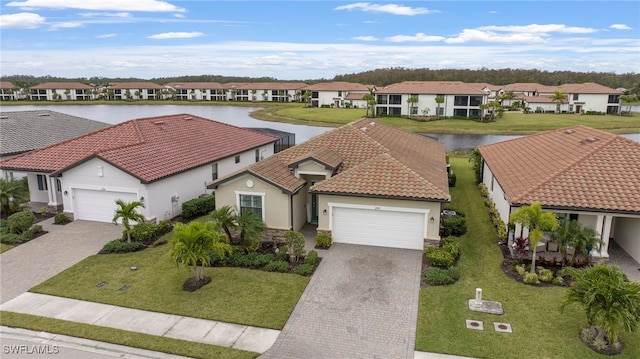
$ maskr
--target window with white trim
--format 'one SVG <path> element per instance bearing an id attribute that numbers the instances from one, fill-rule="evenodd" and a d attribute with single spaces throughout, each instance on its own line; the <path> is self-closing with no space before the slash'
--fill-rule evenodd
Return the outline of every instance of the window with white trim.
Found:
<path id="1" fill-rule="evenodd" d="M 260 160 L 260 153 L 259 149 L 255 149 L 255 162 L 259 162 Z"/>
<path id="2" fill-rule="evenodd" d="M 212 166 L 212 180 L 216 180 L 218 177 L 218 165 L 217 163 L 213 163 Z"/>
<path id="3" fill-rule="evenodd" d="M 241 156 L 237 155 L 235 157 L 235 162 L 236 164 L 240 163 L 240 157 Z"/>
<path id="4" fill-rule="evenodd" d="M 263 205 L 262 200 L 262 195 L 239 194 L 239 199 L 240 215 L 243 215 L 245 212 L 250 211 L 262 218 L 262 209 Z"/>
<path id="5" fill-rule="evenodd" d="M 37 180 L 38 190 L 42 191 L 46 191 L 48 190 L 47 177 L 46 175 L 37 175 Z"/>

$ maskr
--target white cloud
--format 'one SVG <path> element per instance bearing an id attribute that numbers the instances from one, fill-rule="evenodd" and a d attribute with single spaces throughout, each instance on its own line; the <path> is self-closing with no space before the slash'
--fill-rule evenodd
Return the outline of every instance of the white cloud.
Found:
<path id="1" fill-rule="evenodd" d="M 0 15 L 0 28 L 31 29 L 37 28 L 41 25 L 45 23 L 46 20 L 47 19 L 37 14 L 24 12 L 22 13 Z"/>
<path id="2" fill-rule="evenodd" d="M 159 0 L 103 0 L 99 1 L 91 0 L 24 0 L 10 2 L 5 6 L 19 7 L 23 9 L 79 9 L 99 11 L 130 11 L 153 12 L 184 12 L 185 8 L 180 8 L 165 1 Z"/>
<path id="3" fill-rule="evenodd" d="M 74 28 L 83 27 L 85 23 L 79 22 L 63 22 L 59 23 L 55 23 L 50 26 L 49 30 L 54 30 L 66 28 Z"/>
<path id="4" fill-rule="evenodd" d="M 115 37 L 118 35 L 115 33 L 111 33 L 107 34 L 104 34 L 96 36 L 96 38 L 110 38 Z"/>
<path id="5" fill-rule="evenodd" d="M 395 4 L 375 4 L 363 2 L 358 2 L 360 3 L 355 3 L 336 7 L 334 10 L 360 10 L 364 12 L 382 13 L 386 13 L 396 15 L 412 16 L 417 15 L 433 13 L 437 13 L 439 11 L 431 10 L 421 7 L 414 8 Z"/>
<path id="6" fill-rule="evenodd" d="M 633 29 L 629 26 L 625 24 L 612 24 L 610 27 L 610 28 L 618 30 L 630 30 Z"/>
<path id="7" fill-rule="evenodd" d="M 368 24 L 375 24 L 379 23 L 378 21 L 374 20 L 367 20 L 363 21 L 363 23 Z"/>
<path id="8" fill-rule="evenodd" d="M 124 18 L 128 18 L 132 17 L 132 14 L 127 12 L 119 12 L 115 13 L 103 12 L 88 12 L 86 13 L 80 13 L 79 15 L 83 17 L 111 17 Z"/>
<path id="9" fill-rule="evenodd" d="M 434 42 L 441 41 L 445 40 L 445 37 L 441 36 L 426 35 L 425 33 L 417 33 L 414 35 L 397 35 L 385 38 L 386 41 L 395 42 Z"/>
<path id="10" fill-rule="evenodd" d="M 166 32 L 168 33 L 153 34 L 155 35 L 148 36 L 148 38 L 153 39 L 164 39 L 185 38 L 192 38 L 199 37 L 205 35 L 201 32 Z"/>
<path id="11" fill-rule="evenodd" d="M 373 36 L 357 36 L 352 38 L 353 40 L 366 41 L 378 41 L 378 38 L 377 38 Z"/>
<path id="12" fill-rule="evenodd" d="M 506 32 L 539 34 L 542 33 L 549 33 L 553 32 L 560 33 L 566 33 L 579 34 L 594 33 L 598 31 L 597 29 L 582 27 L 571 27 L 561 24 L 548 24 L 544 25 L 534 24 L 519 26 L 486 26 L 476 28 L 482 31 L 493 31 Z"/>
<path id="13" fill-rule="evenodd" d="M 183 19 L 184 18 L 186 17 L 182 14 L 178 13 L 177 13 L 173 15 L 175 16 L 175 17 Z"/>
<path id="14" fill-rule="evenodd" d="M 447 38 L 444 42 L 451 43 L 484 42 L 503 43 L 518 43 L 527 44 L 544 42 L 545 40 L 543 36 L 536 34 L 523 33 L 505 34 L 501 34 L 490 31 L 483 31 L 476 29 L 464 29 L 460 34 L 455 37 Z"/>

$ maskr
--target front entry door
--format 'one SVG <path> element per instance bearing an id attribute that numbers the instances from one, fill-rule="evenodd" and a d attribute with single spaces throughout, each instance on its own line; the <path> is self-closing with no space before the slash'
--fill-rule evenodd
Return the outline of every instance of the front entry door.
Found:
<path id="1" fill-rule="evenodd" d="M 318 223 L 318 211 L 317 194 L 313 193 L 311 195 L 311 222 L 309 223 L 317 225 Z M 315 185 L 316 181 L 312 182 L 312 186 Z"/>

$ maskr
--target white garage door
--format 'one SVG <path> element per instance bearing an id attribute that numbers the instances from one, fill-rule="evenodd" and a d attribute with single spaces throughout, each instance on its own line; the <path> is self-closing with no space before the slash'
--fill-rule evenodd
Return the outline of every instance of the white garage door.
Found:
<path id="1" fill-rule="evenodd" d="M 355 208 L 333 207 L 332 237 L 334 242 L 400 248 L 424 250 L 423 240 L 425 220 L 425 215 L 420 213 Z"/>
<path id="2" fill-rule="evenodd" d="M 74 189 L 75 201 L 74 215 L 75 219 L 87 220 L 103 222 L 112 222 L 116 206 L 115 201 L 120 199 L 126 202 L 130 202 L 137 199 L 137 195 L 132 193 L 92 190 L 80 189 Z"/>

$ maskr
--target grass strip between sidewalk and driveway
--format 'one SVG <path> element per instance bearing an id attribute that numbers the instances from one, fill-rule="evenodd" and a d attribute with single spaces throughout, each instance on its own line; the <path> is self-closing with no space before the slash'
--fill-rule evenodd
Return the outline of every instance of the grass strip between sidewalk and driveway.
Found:
<path id="1" fill-rule="evenodd" d="M 151 335 L 92 325 L 30 315 L 8 312 L 1 312 L 0 325 L 11 327 L 17 327 L 37 331 L 66 335 L 75 337 L 150 350 L 193 358 L 212 359 L 250 359 L 255 358 L 260 354 L 251 352 L 230 348 L 186 341 L 182 340 Z"/>
<path id="2" fill-rule="evenodd" d="M 559 311 L 560 302 L 567 290 L 563 287 L 535 287 L 514 281 L 506 276 L 500 268 L 503 258 L 497 243 L 497 237 L 476 185 L 472 168 L 467 156 L 451 156 L 450 161 L 457 178 L 457 186 L 451 189 L 452 202 L 450 206 L 465 213 L 468 225 L 468 233 L 460 238 L 461 256 L 458 264 L 461 279 L 453 285 L 427 287 L 420 290 L 420 302 L 415 350 L 481 358 L 544 358 L 561 357 L 566 359 L 575 358 L 603 358 L 582 343 L 578 336 L 580 329 L 588 324 L 582 308 L 576 305 L 567 307 L 562 315 Z M 468 307 L 468 300 L 474 298 L 476 288 L 483 288 L 483 300 L 500 301 L 506 311 L 502 316 L 470 311 Z M 640 332 L 621 334 L 624 350 L 617 358 L 640 358 Z M 493 322 L 511 323 L 513 333 L 502 333 L 494 331 Z M 468 319 L 483 321 L 484 331 L 466 329 L 464 321 Z"/>
<path id="3" fill-rule="evenodd" d="M 32 292 L 164 313 L 274 329 L 282 329 L 307 285 L 309 279 L 295 274 L 273 273 L 250 269 L 213 267 L 205 269 L 205 275 L 212 278 L 211 282 L 194 292 L 183 291 L 182 284 L 194 274 L 191 269 L 177 268 L 169 255 L 169 245 L 163 245 L 138 252 L 122 254 L 93 255 L 31 289 Z M 131 287 L 126 290 L 120 289 L 127 285 Z M 138 270 L 130 270 L 133 265 Z"/>

